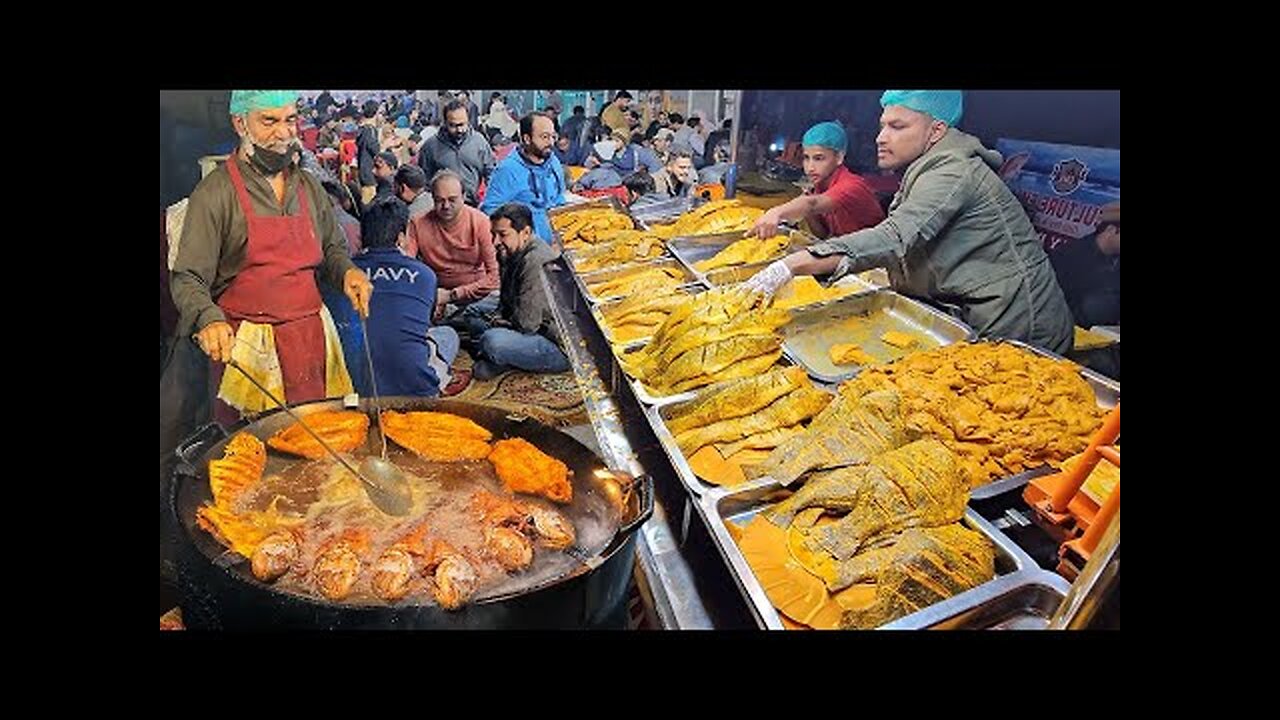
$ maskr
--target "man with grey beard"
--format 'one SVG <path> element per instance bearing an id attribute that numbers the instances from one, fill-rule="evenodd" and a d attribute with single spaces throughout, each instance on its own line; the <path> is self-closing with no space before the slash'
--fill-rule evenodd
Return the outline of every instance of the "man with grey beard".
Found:
<path id="1" fill-rule="evenodd" d="M 213 419 L 228 425 L 244 414 L 258 413 L 275 405 L 255 390 L 246 390 L 238 373 L 223 374 L 224 364 L 233 358 L 266 385 L 282 388 L 285 402 L 293 403 L 347 394 L 351 388 L 333 323 L 321 301 L 317 278 L 342 291 L 363 317 L 367 316 L 372 288 L 368 277 L 353 265 L 327 195 L 318 180 L 298 167 L 296 91 L 233 91 L 230 104 L 233 127 L 242 140 L 238 152 L 200 182 L 191 194 L 180 245 L 171 276 L 171 294 L 180 314 L 177 332 L 181 343 L 190 337 L 213 362 L 210 368 L 217 391 Z"/>

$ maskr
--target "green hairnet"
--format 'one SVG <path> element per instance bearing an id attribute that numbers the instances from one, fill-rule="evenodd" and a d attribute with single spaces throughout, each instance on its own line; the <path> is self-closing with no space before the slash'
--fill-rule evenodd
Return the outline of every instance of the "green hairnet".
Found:
<path id="1" fill-rule="evenodd" d="M 230 113 L 234 115 L 241 115 L 256 110 L 265 110 L 294 105 L 298 97 L 298 92 L 291 90 L 232 90 L 230 104 Z"/>
<path id="2" fill-rule="evenodd" d="M 963 92 L 958 90 L 886 90 L 881 97 L 881 107 L 900 105 L 926 114 L 953 127 L 961 119 L 963 112 Z"/>
<path id="3" fill-rule="evenodd" d="M 817 146 L 830 148 L 838 152 L 845 152 L 847 148 L 847 136 L 841 125 L 835 122 L 827 121 L 813 126 L 805 133 L 802 139 L 802 146 Z"/>

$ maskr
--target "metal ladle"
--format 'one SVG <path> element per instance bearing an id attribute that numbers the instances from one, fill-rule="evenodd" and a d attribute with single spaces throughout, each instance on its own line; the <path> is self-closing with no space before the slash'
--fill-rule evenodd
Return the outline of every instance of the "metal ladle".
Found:
<path id="1" fill-rule="evenodd" d="M 287 406 L 233 359 L 229 359 L 227 364 L 237 370 L 270 399 L 278 405 L 310 435 L 332 457 L 362 482 L 372 503 L 387 515 L 402 516 L 409 514 L 412 503 L 412 496 L 408 483 L 396 468 L 394 475 L 376 475 L 359 471 L 340 455 L 313 430 L 303 419 Z"/>
<path id="2" fill-rule="evenodd" d="M 360 471 L 374 480 L 374 482 L 384 487 L 403 486 L 407 491 L 408 483 L 400 469 L 387 460 L 387 440 L 382 420 L 382 411 L 371 354 L 365 319 L 360 316 L 360 324 L 369 373 L 370 384 L 374 401 L 376 419 L 382 442 L 382 452 L 380 457 L 369 455 L 361 461 Z"/>

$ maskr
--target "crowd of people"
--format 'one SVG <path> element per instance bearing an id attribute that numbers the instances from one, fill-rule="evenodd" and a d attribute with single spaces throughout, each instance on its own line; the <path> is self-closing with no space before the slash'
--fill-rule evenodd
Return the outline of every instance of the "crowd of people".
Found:
<path id="1" fill-rule="evenodd" d="M 453 360 L 463 347 L 475 358 L 474 375 L 482 380 L 507 371 L 562 372 L 570 366 L 541 281 L 541 266 L 557 256 L 547 212 L 566 203 L 566 193 L 612 193 L 634 209 L 696 193 L 700 185 L 719 181 L 730 166 L 731 121 L 712 131 L 697 117 L 635 108 L 631 94 L 620 90 L 595 118 L 577 105 L 562 123 L 558 93 L 549 108 L 513 117 L 499 92 L 486 99 L 484 115 L 466 91 L 442 92 L 439 103 L 419 101 L 412 92 L 341 104 L 326 91 L 309 102 L 288 91 L 234 91 L 230 111 L 241 146 L 191 192 L 180 233 L 173 233 L 170 284 L 179 319 L 174 352 L 197 348 L 211 360 L 215 417 L 226 422 L 267 407 L 238 374 L 223 372 L 229 359 L 292 403 L 370 390 L 374 379 L 383 394 L 437 396 L 449 383 Z M 873 267 L 887 267 L 895 288 L 950 308 L 983 336 L 1013 337 L 1062 353 L 1071 347 L 1072 311 L 1025 212 L 995 172 L 1000 156 L 955 127 L 963 112 L 960 91 L 886 91 L 877 149 L 880 168 L 903 173 L 902 185 L 886 212 L 869 185 L 844 164 L 849 142 L 840 123 L 818 121 L 802 138 L 806 193 L 766 211 L 749 233 L 771 237 L 782 223 L 804 221 L 820 241 L 769 266 L 747 282 L 769 295 L 796 274 L 841 275 Z M 1097 246 L 1118 262 L 1118 206 L 1108 215 Z M 376 378 L 368 375 L 364 343 L 366 331 Z"/>

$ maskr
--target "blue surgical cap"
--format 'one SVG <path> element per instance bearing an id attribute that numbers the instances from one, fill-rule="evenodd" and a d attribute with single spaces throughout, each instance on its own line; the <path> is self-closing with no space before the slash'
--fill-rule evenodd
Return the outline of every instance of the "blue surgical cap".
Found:
<path id="1" fill-rule="evenodd" d="M 881 107 L 900 105 L 927 114 L 949 126 L 956 126 L 963 114 L 963 92 L 958 90 L 886 90 L 881 97 Z"/>
<path id="2" fill-rule="evenodd" d="M 845 152 L 847 148 L 847 136 L 841 125 L 835 122 L 827 121 L 813 126 L 805 133 L 802 139 L 802 146 L 817 146 L 830 148 L 838 152 Z"/>
<path id="3" fill-rule="evenodd" d="M 256 110 L 264 110 L 295 105 L 299 92 L 290 90 L 232 90 L 230 104 L 230 113 L 234 115 L 241 115 Z"/>

